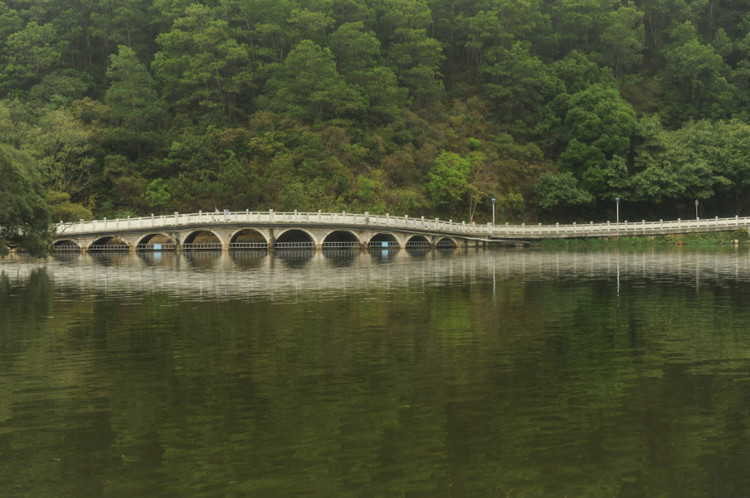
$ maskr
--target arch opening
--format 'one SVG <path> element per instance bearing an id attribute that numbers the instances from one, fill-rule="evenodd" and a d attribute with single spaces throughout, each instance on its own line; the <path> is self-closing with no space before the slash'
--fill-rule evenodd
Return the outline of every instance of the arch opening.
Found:
<path id="1" fill-rule="evenodd" d="M 88 252 L 105 251 L 129 251 L 130 247 L 128 243 L 119 237 L 113 236 L 104 236 L 97 239 L 88 247 Z"/>
<path id="2" fill-rule="evenodd" d="M 250 229 L 244 229 L 239 231 L 231 237 L 229 244 L 229 249 L 240 250 L 245 250 L 268 249 L 268 243 L 265 237 L 261 233 L 256 230 Z"/>
<path id="3" fill-rule="evenodd" d="M 191 233 L 186 237 L 182 247 L 186 250 L 222 250 L 222 243 L 218 236 L 212 232 L 203 230 L 204 231 L 196 231 Z"/>
<path id="4" fill-rule="evenodd" d="M 349 231 L 333 231 L 326 236 L 322 244 L 323 248 L 334 249 L 353 248 L 357 248 L 361 246 L 361 243 L 355 234 Z"/>
<path id="5" fill-rule="evenodd" d="M 400 247 L 399 243 L 397 239 L 393 234 L 381 233 L 376 233 L 370 240 L 368 244 L 368 248 L 396 248 Z"/>
<path id="6" fill-rule="evenodd" d="M 314 249 L 315 245 L 314 241 L 311 235 L 302 230 L 296 229 L 292 229 L 285 232 L 278 237 L 273 246 L 278 249 Z"/>
<path id="7" fill-rule="evenodd" d="M 79 245 L 74 242 L 70 240 L 61 240 L 59 241 L 55 241 L 52 246 L 52 252 L 79 252 L 83 249 Z"/>
<path id="8" fill-rule="evenodd" d="M 439 240 L 436 245 L 436 248 L 446 250 L 452 250 L 457 248 L 457 244 L 456 243 L 453 239 L 446 237 Z"/>
<path id="9" fill-rule="evenodd" d="M 149 234 L 140 239 L 136 247 L 136 251 L 151 251 L 176 250 L 176 243 L 172 238 L 164 234 L 158 233 L 153 234 Z"/>
<path id="10" fill-rule="evenodd" d="M 427 238 L 421 235 L 415 235 L 408 240 L 406 244 L 406 248 L 427 248 L 431 247 L 431 245 Z"/>

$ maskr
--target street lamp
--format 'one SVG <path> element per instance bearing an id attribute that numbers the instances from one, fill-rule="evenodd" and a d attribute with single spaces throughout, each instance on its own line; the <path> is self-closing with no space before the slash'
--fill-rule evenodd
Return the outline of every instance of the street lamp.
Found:
<path id="1" fill-rule="evenodd" d="M 495 223 L 495 208 L 496 198 L 493 197 L 491 200 L 492 202 L 492 224 L 494 227 Z"/>
<path id="2" fill-rule="evenodd" d="M 620 198 L 618 197 L 614 200 L 616 200 L 616 223 L 619 224 L 619 208 Z"/>
<path id="3" fill-rule="evenodd" d="M 697 198 L 695 201 L 696 216 L 696 220 L 699 220 L 699 201 Z"/>

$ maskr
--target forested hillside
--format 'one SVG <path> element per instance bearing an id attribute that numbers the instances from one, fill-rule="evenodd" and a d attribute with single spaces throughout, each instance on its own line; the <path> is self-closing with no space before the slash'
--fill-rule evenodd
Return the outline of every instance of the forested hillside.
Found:
<path id="1" fill-rule="evenodd" d="M 617 196 L 625 219 L 694 216 L 694 200 L 700 199 L 702 216 L 749 214 L 750 187 L 750 0 L 275 0 L 44 0 L 1 0 L 0 5 L 0 156 L 4 170 L 0 195 L 22 180 L 32 207 L 18 215 L 25 219 L 38 212 L 42 195 L 55 220 L 213 209 L 364 211 L 489 221 L 492 197 L 496 197 L 498 221 L 568 221 L 611 218 Z"/>

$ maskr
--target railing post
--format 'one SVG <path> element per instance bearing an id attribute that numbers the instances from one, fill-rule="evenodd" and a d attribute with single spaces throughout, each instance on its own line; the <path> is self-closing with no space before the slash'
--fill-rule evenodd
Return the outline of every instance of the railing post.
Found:
<path id="1" fill-rule="evenodd" d="M 369 212 L 367 211 L 365 211 L 364 216 L 364 222 L 365 224 L 369 224 Z"/>
<path id="2" fill-rule="evenodd" d="M 322 211 L 320 210 L 319 209 L 317 215 L 318 213 L 317 219 L 318 217 L 318 223 L 322 223 Z"/>
<path id="3" fill-rule="evenodd" d="M 542 235 L 542 223 L 538 223 L 538 228 L 540 239 Z"/>
<path id="4" fill-rule="evenodd" d="M 422 216 L 421 219 L 421 226 L 423 227 L 425 226 L 424 221 L 424 216 Z"/>
<path id="5" fill-rule="evenodd" d="M 103 223 L 105 230 L 107 226 L 107 217 L 104 217 L 103 219 Z"/>
<path id="6" fill-rule="evenodd" d="M 559 222 L 556 222 L 556 233 L 558 236 L 559 238 L 560 233 Z"/>
<path id="7" fill-rule="evenodd" d="M 152 212 L 151 217 L 151 226 L 154 227 L 155 225 L 155 216 Z"/>
<path id="8" fill-rule="evenodd" d="M 174 212 L 175 221 L 175 225 L 178 225 L 179 223 L 179 212 L 177 211 Z"/>
<path id="9" fill-rule="evenodd" d="M 576 222 L 573 222 L 573 232 L 575 236 L 576 233 Z"/>
<path id="10" fill-rule="evenodd" d="M 201 223 L 202 221 L 202 210 L 199 210 L 198 215 L 199 215 L 198 218 L 198 223 Z"/>
<path id="11" fill-rule="evenodd" d="M 681 218 L 679 218 L 677 219 L 678 229 L 681 229 Z"/>
<path id="12" fill-rule="evenodd" d="M 435 218 L 435 229 L 438 230 L 439 230 L 439 218 Z"/>

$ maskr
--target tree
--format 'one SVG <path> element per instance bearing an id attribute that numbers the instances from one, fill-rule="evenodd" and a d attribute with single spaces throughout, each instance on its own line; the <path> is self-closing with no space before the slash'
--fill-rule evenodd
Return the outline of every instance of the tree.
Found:
<path id="1" fill-rule="evenodd" d="M 82 191 L 91 179 L 91 175 L 95 162 L 91 154 L 91 144 L 89 140 L 89 133 L 72 115 L 69 111 L 60 109 L 45 112 L 41 117 L 35 136 L 29 138 L 30 142 L 27 146 L 32 156 L 37 160 L 42 178 L 46 186 L 55 191 L 67 193 L 74 196 Z"/>
<path id="2" fill-rule="evenodd" d="M 472 220 L 479 201 L 490 196 L 482 186 L 493 182 L 488 181 L 487 169 L 484 156 L 480 153 L 475 152 L 465 156 L 452 152 L 442 151 L 435 161 L 433 166 L 428 173 L 426 186 L 432 205 L 441 212 L 447 214 L 459 213 L 466 207 L 468 211 L 468 219 Z"/>
<path id="3" fill-rule="evenodd" d="M 35 22 L 29 22 L 24 29 L 11 34 L 5 42 L 4 55 L 0 59 L 3 63 L 0 75 L 0 90 L 3 94 L 16 93 L 20 91 L 27 91 L 46 74 L 60 65 L 65 45 L 60 39 L 54 27 L 50 24 L 40 25 Z"/>
<path id="4" fill-rule="evenodd" d="M 44 201 L 41 182 L 34 176 L 29 157 L 7 145 L 0 144 L 0 201 L 0 254 L 7 254 L 9 246 L 16 246 L 35 256 L 41 256 L 47 253 L 51 238 L 51 219 L 49 207 Z"/>
<path id="5" fill-rule="evenodd" d="M 390 0 L 383 3 L 383 29 L 393 34 L 387 38 L 387 57 L 397 76 L 399 84 L 409 89 L 413 105 L 417 110 L 436 103 L 442 98 L 443 88 L 440 67 L 444 59 L 440 42 L 428 36 L 426 29 L 432 22 L 431 11 L 424 0 L 410 0 L 402 1 Z"/>
<path id="6" fill-rule="evenodd" d="M 356 120 L 364 117 L 367 105 L 362 95 L 354 88 L 348 85 L 337 71 L 333 56 L 329 49 L 322 48 L 311 40 L 303 40 L 291 51 L 278 71 L 272 74 L 265 87 L 265 98 L 262 102 L 272 111 L 287 114 L 300 120 L 305 123 L 312 123 L 337 118 Z"/>
<path id="7" fill-rule="evenodd" d="M 677 130 L 664 130 L 659 127 L 650 126 L 646 137 L 647 143 L 640 147 L 642 157 L 637 164 L 638 168 L 631 180 L 634 199 L 661 205 L 668 201 L 714 198 L 719 192 L 732 192 L 738 210 L 748 201 L 748 178 L 750 158 L 747 147 L 750 142 L 750 127 L 743 123 L 702 121 L 692 122 Z"/>
<path id="8" fill-rule="evenodd" d="M 627 71 L 641 62 L 644 45 L 644 28 L 642 23 L 643 13 L 634 7 L 622 6 L 609 15 L 609 25 L 602 31 L 601 38 L 603 48 L 599 56 L 601 60 L 612 68 L 616 77 L 620 77 L 622 72 Z"/>
<path id="9" fill-rule="evenodd" d="M 157 132 L 162 126 L 165 119 L 165 111 L 163 103 L 156 93 L 154 81 L 144 65 L 139 61 L 134 51 L 126 46 L 120 46 L 117 54 L 110 56 L 110 65 L 107 70 L 107 76 L 111 83 L 105 94 L 105 102 L 109 108 L 108 117 L 114 128 L 108 132 L 109 139 L 116 143 L 120 151 L 125 151 L 132 146 L 132 156 L 140 158 L 143 145 L 155 145 L 159 140 Z"/>
<path id="10" fill-rule="evenodd" d="M 727 79 L 730 73 L 730 69 L 712 45 L 701 43 L 693 25 L 689 23 L 680 26 L 680 34 L 677 42 L 668 47 L 664 54 L 666 61 L 665 74 L 668 79 L 667 97 L 668 95 L 667 113 L 671 124 L 678 124 L 690 119 L 713 118 L 727 118 L 736 110 L 737 90 Z"/>
<path id="11" fill-rule="evenodd" d="M 562 171 L 573 173 L 586 191 L 598 196 L 608 195 L 614 190 L 625 187 L 622 183 L 627 171 L 621 171 L 625 161 L 631 154 L 631 141 L 638 133 L 638 123 L 633 108 L 621 96 L 616 88 L 600 84 L 596 84 L 571 96 L 565 118 L 567 144 L 560 156 L 558 164 Z"/>
<path id="12" fill-rule="evenodd" d="M 546 104 L 563 89 L 561 82 L 555 78 L 554 73 L 536 57 L 532 56 L 519 42 L 506 51 L 498 63 L 485 65 L 481 70 L 487 81 L 484 86 L 484 96 L 494 104 L 498 118 L 509 125 L 515 133 L 530 136 L 541 119 Z"/>
<path id="13" fill-rule="evenodd" d="M 547 173 L 540 175 L 535 186 L 535 193 L 537 205 L 544 210 L 549 210 L 559 207 L 563 208 L 589 206 L 593 204 L 595 200 L 594 196 L 585 190 L 580 188 L 576 179 L 570 172 L 565 172 L 561 173 Z"/>
<path id="14" fill-rule="evenodd" d="M 373 32 L 364 31 L 364 22 L 342 24 L 330 37 L 331 48 L 336 60 L 337 68 L 348 84 L 363 89 L 363 95 L 369 100 L 368 119 L 376 123 L 391 123 L 402 110 L 407 107 L 408 99 L 408 90 L 398 86 L 397 78 L 394 72 L 388 67 L 382 64 L 380 46 L 380 42 Z"/>
<path id="15" fill-rule="evenodd" d="M 246 46 L 234 39 L 227 22 L 221 19 L 216 19 L 209 8 L 199 4 L 193 4 L 186 8 L 184 16 L 176 19 L 170 31 L 155 38 L 161 49 L 154 57 L 152 67 L 174 111 L 200 124 L 222 124 L 244 116 L 245 109 L 238 107 L 239 96 L 253 84 L 253 77 L 249 64 L 249 54 Z"/>
<path id="16" fill-rule="evenodd" d="M 91 13 L 91 34 L 106 41 L 109 47 L 126 46 L 142 56 L 146 54 L 152 42 L 150 35 L 150 28 L 148 7 L 152 2 L 145 0 L 98 0 L 95 5 L 95 11 Z"/>

